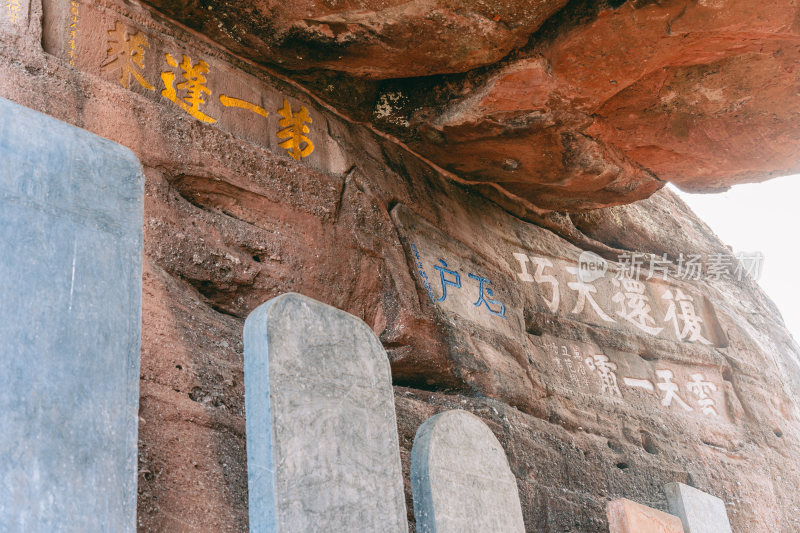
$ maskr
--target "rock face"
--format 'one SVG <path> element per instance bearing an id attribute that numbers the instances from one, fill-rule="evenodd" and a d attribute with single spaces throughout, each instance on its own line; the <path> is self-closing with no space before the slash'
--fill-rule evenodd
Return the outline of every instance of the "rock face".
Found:
<path id="1" fill-rule="evenodd" d="M 772 5 L 768 13 L 747 1 L 671 2 L 625 2 L 621 6 L 590 9 L 588 3 L 573 3 L 532 38 L 529 46 L 471 81 L 464 95 L 443 105 L 428 105 L 409 95 L 410 127 L 418 132 L 407 135 L 410 144 L 438 164 L 477 181 L 489 181 L 540 206 L 577 210 L 645 198 L 665 179 L 692 190 L 716 190 L 734 184 L 797 170 L 798 150 L 794 122 L 800 101 L 796 90 L 797 40 L 797 6 L 790 2 Z"/>
<path id="2" fill-rule="evenodd" d="M 791 0 L 781 0 L 766 10 L 749 0 L 587 1 L 493 2 L 397 2 L 247 3 L 212 0 L 203 3 L 150 0 L 154 6 L 251 60 L 302 75 L 329 102 L 399 137 L 420 154 L 467 181 L 504 192 L 508 203 L 529 202 L 539 208 L 576 211 L 627 203 L 648 197 L 667 180 L 691 190 L 711 191 L 800 170 L 800 144 L 796 126 L 800 105 L 797 77 L 800 8 Z M 387 80 L 377 85 L 369 79 Z"/>
<path id="3" fill-rule="evenodd" d="M 477 3 L 461 0 L 418 0 L 410 2 L 396 0 L 279 2 L 274 0 L 251 2 L 237 0 L 233 2 L 210 1 L 202 3 L 160 0 L 150 0 L 149 4 L 238 53 L 260 63 L 268 63 L 294 71 L 325 69 L 344 72 L 357 77 L 381 79 L 463 72 L 497 62 L 513 50 L 526 44 L 530 35 L 565 4 L 567 0 L 539 0 L 517 4 L 496 0 Z"/>
<path id="4" fill-rule="evenodd" d="M 0 27 L 0 95 L 123 144 L 139 157 L 145 172 L 145 205 L 138 518 L 141 531 L 247 531 L 247 504 L 242 343 L 243 318 L 258 305 L 285 292 L 299 292 L 350 313 L 370 324 L 390 356 L 409 521 L 413 525 L 408 468 L 413 435 L 424 420 L 444 410 L 464 409 L 483 419 L 503 447 L 518 485 L 526 531 L 607 531 L 606 502 L 623 497 L 666 511 L 665 483 L 682 482 L 723 499 L 735 532 L 796 531 L 800 489 L 797 393 L 800 382 L 800 352 L 769 300 L 748 277 L 709 275 L 708 264 L 728 258 L 729 250 L 670 192 L 661 190 L 642 202 L 575 215 L 542 214 L 541 206 L 576 209 L 625 202 L 651 194 L 670 165 L 687 164 L 681 146 L 713 169 L 687 171 L 685 185 L 717 187 L 765 168 L 783 170 L 796 153 L 791 114 L 774 114 L 775 94 L 785 95 L 780 110 L 791 109 L 798 96 L 789 88 L 794 6 L 749 10 L 746 3 L 637 3 L 594 10 L 572 3 L 527 46 L 494 68 L 416 82 L 384 82 L 375 98 L 402 91 L 381 113 L 397 124 L 356 122 L 363 100 L 344 105 L 310 91 L 292 75 L 271 73 L 146 8 L 114 0 L 24 4 L 25 22 Z M 667 107 L 637 107 L 659 125 L 645 148 L 612 140 L 632 114 L 622 105 L 645 106 L 651 81 L 676 75 L 675 97 L 661 84 Z M 605 276 L 589 281 L 578 278 L 582 252 L 590 250 L 607 259 L 641 251 L 641 275 L 626 277 L 620 265 L 610 264 Z M 511 178 L 475 191 L 476 164 L 499 158 Z M 731 96 L 732 63 L 743 68 L 742 101 Z M 616 49 L 622 64 L 601 76 L 598 59 Z M 687 275 L 687 259 L 696 254 L 705 266 L 698 279 Z M 513 87 L 514 72 L 535 91 L 527 102 Z M 665 255 L 673 262 L 666 279 L 649 262 Z M 342 81 L 332 93 L 358 94 L 359 84 Z M 417 151 L 450 168 L 464 161 L 457 176 L 418 156 Z M 657 24 L 651 40 L 634 41 L 640 25 L 645 30 Z M 746 140 L 760 147 L 758 158 L 741 148 Z M 772 71 L 765 90 L 748 89 Z M 680 72 L 698 72 L 692 86 Z M 43 15 L 43 40 L 36 22 Z"/>

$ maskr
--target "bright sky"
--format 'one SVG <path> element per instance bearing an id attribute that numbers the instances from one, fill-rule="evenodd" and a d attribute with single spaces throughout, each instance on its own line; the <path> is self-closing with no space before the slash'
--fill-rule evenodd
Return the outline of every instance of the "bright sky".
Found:
<path id="1" fill-rule="evenodd" d="M 800 175 L 792 175 L 760 183 L 733 186 L 728 192 L 716 194 L 689 194 L 672 187 L 698 216 L 727 244 L 733 247 L 735 252 L 762 252 L 765 256 L 759 284 L 779 308 L 789 330 L 796 341 L 800 342 L 800 279 L 800 239 L 796 232 L 800 232 Z"/>

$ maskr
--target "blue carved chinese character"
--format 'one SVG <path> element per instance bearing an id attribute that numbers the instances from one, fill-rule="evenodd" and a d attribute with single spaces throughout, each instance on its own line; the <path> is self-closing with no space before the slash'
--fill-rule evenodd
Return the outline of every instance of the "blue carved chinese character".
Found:
<path id="1" fill-rule="evenodd" d="M 461 288 L 460 274 L 456 271 L 446 269 L 448 265 L 443 259 L 439 259 L 439 262 L 443 265 L 435 265 L 433 269 L 440 271 L 440 274 L 442 286 L 442 296 L 435 301 L 439 302 L 444 301 L 447 295 L 447 285 L 457 288 Z M 445 278 L 445 274 L 449 274 L 455 278 L 455 282 Z"/>
<path id="2" fill-rule="evenodd" d="M 485 278 L 469 273 L 468 276 L 473 279 L 478 280 L 480 284 L 480 295 L 478 300 L 474 304 L 475 307 L 484 304 L 491 314 L 499 316 L 505 320 L 505 309 L 504 304 L 496 300 L 490 299 L 493 295 L 492 289 L 484 286 L 485 285 L 491 284 L 491 281 Z M 501 310 L 495 312 L 490 305 L 490 304 L 499 305 Z M 484 293 L 490 297 L 488 298 L 484 298 Z"/>

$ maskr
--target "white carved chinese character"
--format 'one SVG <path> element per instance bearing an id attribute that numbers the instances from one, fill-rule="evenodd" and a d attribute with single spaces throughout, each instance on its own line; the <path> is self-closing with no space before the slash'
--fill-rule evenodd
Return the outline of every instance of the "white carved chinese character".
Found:
<path id="1" fill-rule="evenodd" d="M 687 387 L 698 399 L 697 403 L 702 408 L 702 412 L 707 415 L 717 416 L 717 412 L 714 406 L 714 400 L 708 395 L 712 392 L 716 392 L 717 388 L 715 384 L 705 380 L 703 374 L 699 373 L 690 376 L 692 381 L 687 382 Z"/>
<path id="2" fill-rule="evenodd" d="M 585 364 L 592 370 L 598 373 L 601 381 L 602 392 L 615 396 L 621 397 L 622 396 L 617 383 L 617 379 L 616 375 L 617 365 L 609 360 L 608 356 L 601 354 L 585 358 Z"/>
<path id="3" fill-rule="evenodd" d="M 654 388 L 652 383 L 650 380 L 640 379 L 636 378 L 624 377 L 623 381 L 625 385 L 631 387 L 642 388 L 650 392 L 654 392 Z"/>
<path id="4" fill-rule="evenodd" d="M 517 275 L 520 280 L 526 282 L 534 282 L 533 278 L 530 274 L 527 269 L 527 264 L 529 260 L 526 254 L 518 253 L 513 253 L 513 256 L 518 260 L 520 264 L 521 272 L 518 272 Z"/>
<path id="5" fill-rule="evenodd" d="M 656 335 L 664 329 L 660 327 L 655 327 L 655 321 L 651 315 L 651 308 L 648 303 L 648 298 L 645 294 L 645 284 L 635 279 L 623 279 L 620 281 L 613 278 L 612 282 L 617 287 L 621 282 L 624 292 L 618 292 L 612 297 L 612 301 L 620 304 L 620 309 L 617 310 L 617 315 L 623 318 L 643 331 L 652 335 Z"/>
<path id="6" fill-rule="evenodd" d="M 552 289 L 552 296 L 549 300 L 545 298 L 545 302 L 552 313 L 557 313 L 560 301 L 559 288 L 559 282 L 553 275 L 544 273 L 544 269 L 553 266 L 550 260 L 542 257 L 532 257 L 531 259 L 537 266 L 534 276 L 535 281 L 540 285 L 544 283 L 550 284 Z"/>
<path id="7" fill-rule="evenodd" d="M 568 373 L 571 379 L 575 379 L 575 372 L 572 360 L 571 359 L 567 359 L 563 361 L 568 370 Z"/>
<path id="8" fill-rule="evenodd" d="M 678 394 L 679 386 L 671 381 L 674 377 L 672 371 L 668 370 L 657 370 L 656 373 L 659 378 L 663 380 L 663 383 L 656 383 L 659 389 L 665 392 L 665 395 L 661 402 L 662 406 L 669 407 L 674 399 L 685 411 L 693 411 L 693 408 L 691 407 L 683 401 Z"/>
<path id="9" fill-rule="evenodd" d="M 546 349 L 551 352 L 554 352 L 557 356 L 558 354 L 558 348 L 556 344 L 552 341 L 549 341 L 545 343 L 544 342 L 543 347 Z"/>
<path id="10" fill-rule="evenodd" d="M 553 266 L 551 261 L 547 258 L 537 257 L 528 258 L 525 254 L 517 253 L 513 253 L 514 257 L 519 261 L 521 270 L 517 275 L 520 280 L 526 282 L 531 282 L 535 281 L 538 285 L 545 284 L 551 285 L 552 295 L 549 300 L 542 293 L 542 296 L 549 310 L 553 313 L 557 313 L 560 301 L 559 288 L 559 283 L 556 277 L 550 274 L 545 274 L 544 269 Z M 528 272 L 527 264 L 530 259 L 537 267 L 533 276 Z"/>
<path id="11" fill-rule="evenodd" d="M 591 306 L 601 319 L 607 322 L 616 322 L 612 318 L 605 314 L 591 295 L 598 291 L 592 284 L 582 281 L 577 268 L 573 267 L 566 267 L 566 270 L 571 274 L 575 275 L 576 281 L 567 284 L 568 288 L 578 292 L 578 298 L 576 303 L 570 314 L 580 314 L 583 310 L 587 299 Z"/>
<path id="12" fill-rule="evenodd" d="M 681 340 L 697 341 L 707 345 L 712 343 L 703 337 L 701 332 L 702 318 L 697 315 L 694 307 L 692 298 L 686 295 L 679 289 L 675 289 L 675 296 L 668 288 L 661 297 L 670 303 L 664 318 L 664 322 L 672 320 L 677 337 Z M 676 301 L 680 308 L 680 314 L 676 310 Z M 683 322 L 682 330 L 678 322 Z"/>
<path id="13" fill-rule="evenodd" d="M 578 364 L 579 381 L 582 385 L 586 386 L 589 382 L 588 375 L 586 369 L 584 365 Z M 573 353 L 573 359 L 579 362 L 584 359 L 576 347 Z"/>
<path id="14" fill-rule="evenodd" d="M 559 348 L 556 344 L 551 341 L 544 346 L 551 352 L 555 355 L 551 358 L 559 369 L 567 366 L 563 362 L 562 358 L 560 356 Z"/>

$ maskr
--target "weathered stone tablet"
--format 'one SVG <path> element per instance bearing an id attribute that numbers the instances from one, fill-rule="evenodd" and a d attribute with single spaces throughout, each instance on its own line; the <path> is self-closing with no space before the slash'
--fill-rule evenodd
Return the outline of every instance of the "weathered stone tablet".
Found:
<path id="1" fill-rule="evenodd" d="M 0 305 L 0 522 L 2 531 L 47 532 L 74 531 L 89 532 L 136 531 L 137 425 L 140 346 L 143 178 L 139 162 L 128 149 L 0 98 Z"/>
<path id="2" fill-rule="evenodd" d="M 719 498 L 682 483 L 670 483 L 664 487 L 671 513 L 677 516 L 681 519 L 685 533 L 732 533 L 724 502 Z"/>
<path id="3" fill-rule="evenodd" d="M 421 533 L 510 533 L 525 532 L 516 480 L 509 467 L 504 450 L 490 429 L 476 416 L 461 410 L 453 410 L 431 417 L 417 431 L 412 449 L 411 480 L 417 531 Z"/>
<path id="4" fill-rule="evenodd" d="M 626 499 L 618 499 L 607 503 L 607 516 L 609 524 L 609 533 L 684 533 L 681 521 L 678 517 Z"/>
<path id="5" fill-rule="evenodd" d="M 244 329 L 246 410 L 250 530 L 256 532 L 407 532 L 407 524 L 391 376 L 388 359 L 380 342 L 369 327 L 354 316 L 301 295 L 289 293 L 273 299 L 257 308 L 247 318 Z"/>

